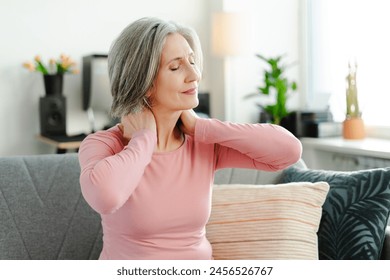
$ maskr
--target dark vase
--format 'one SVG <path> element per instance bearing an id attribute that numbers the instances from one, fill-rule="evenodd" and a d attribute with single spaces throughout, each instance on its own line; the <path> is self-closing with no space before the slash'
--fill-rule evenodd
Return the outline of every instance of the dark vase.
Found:
<path id="1" fill-rule="evenodd" d="M 272 123 L 272 116 L 271 116 L 266 112 L 262 111 L 260 112 L 259 113 L 259 123 Z"/>
<path id="2" fill-rule="evenodd" d="M 44 79 L 45 92 L 47 96 L 52 95 L 62 95 L 63 91 L 63 74 L 55 74 L 51 75 L 47 74 L 48 75 L 43 75 Z"/>

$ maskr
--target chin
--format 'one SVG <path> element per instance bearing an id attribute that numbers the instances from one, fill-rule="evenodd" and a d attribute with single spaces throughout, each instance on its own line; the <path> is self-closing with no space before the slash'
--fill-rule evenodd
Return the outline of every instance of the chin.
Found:
<path id="1" fill-rule="evenodd" d="M 197 97 L 195 102 L 194 100 L 194 104 L 191 109 L 192 109 L 196 108 L 199 104 L 199 100 Z"/>
<path id="2" fill-rule="evenodd" d="M 191 108 L 186 109 L 189 110 L 194 109 L 198 107 L 199 103 L 195 105 L 190 107 Z"/>
<path id="3" fill-rule="evenodd" d="M 199 99 L 197 97 L 193 97 L 195 98 L 190 101 L 186 102 L 186 104 L 183 104 L 183 110 L 188 110 L 196 108 L 199 104 Z"/>

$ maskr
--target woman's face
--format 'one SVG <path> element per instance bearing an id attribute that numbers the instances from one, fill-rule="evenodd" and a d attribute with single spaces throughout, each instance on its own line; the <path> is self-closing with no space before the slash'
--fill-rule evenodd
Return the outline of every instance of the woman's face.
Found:
<path id="1" fill-rule="evenodd" d="M 188 43 L 183 36 L 177 33 L 174 33 L 167 36 L 162 52 L 160 64 L 156 79 L 153 87 L 150 93 L 152 100 L 152 106 L 154 110 L 158 109 L 162 109 L 166 111 L 179 111 L 191 109 L 198 105 L 198 83 L 200 79 L 200 72 L 198 68 L 195 64 L 194 54 Z"/>

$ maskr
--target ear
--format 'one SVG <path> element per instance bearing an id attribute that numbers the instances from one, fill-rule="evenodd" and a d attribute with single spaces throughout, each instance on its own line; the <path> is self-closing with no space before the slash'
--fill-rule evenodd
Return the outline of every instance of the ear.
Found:
<path id="1" fill-rule="evenodd" d="M 146 93 L 144 99 L 143 97 L 144 103 L 147 107 L 151 109 L 153 96 L 154 96 L 154 87 L 150 88 Z"/>
<path id="2" fill-rule="evenodd" d="M 150 98 L 154 95 L 155 89 L 155 87 L 154 82 L 152 85 L 148 90 L 145 95 L 146 98 Z"/>

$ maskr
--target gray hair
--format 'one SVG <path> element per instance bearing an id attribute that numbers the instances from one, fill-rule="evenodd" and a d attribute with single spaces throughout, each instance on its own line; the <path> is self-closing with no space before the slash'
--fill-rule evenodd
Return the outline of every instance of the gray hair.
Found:
<path id="1" fill-rule="evenodd" d="M 169 22 L 154 18 L 142 18 L 127 26 L 113 43 L 108 54 L 108 68 L 113 100 L 111 110 L 111 115 L 115 118 L 119 118 L 130 113 L 139 112 L 145 105 L 149 105 L 147 99 L 146 94 L 152 87 L 158 71 L 159 67 L 162 50 L 167 36 L 173 33 L 177 33 L 181 35 L 186 39 L 193 51 L 195 56 L 195 63 L 202 72 L 202 52 L 199 39 L 195 31 L 191 28 L 183 26 L 173 22 Z"/>

